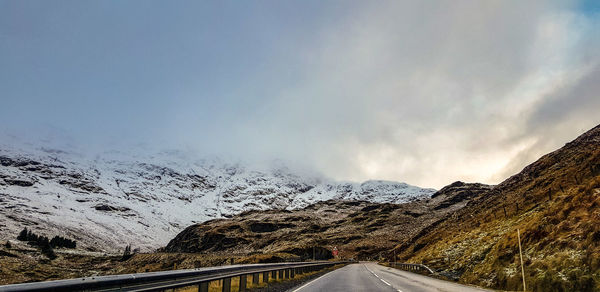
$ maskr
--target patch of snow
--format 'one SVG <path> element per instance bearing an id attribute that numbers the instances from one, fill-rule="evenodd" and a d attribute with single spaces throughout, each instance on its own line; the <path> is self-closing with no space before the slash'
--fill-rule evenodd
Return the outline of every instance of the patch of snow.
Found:
<path id="1" fill-rule="evenodd" d="M 90 156 L 54 147 L 16 147 L 5 144 L 0 146 L 0 163 L 0 234 L 7 239 L 13 239 L 24 226 L 46 235 L 60 235 L 77 239 L 80 245 L 91 250 L 113 252 L 129 244 L 144 250 L 151 250 L 164 245 L 187 226 L 212 219 L 231 216 L 247 210 L 286 209 L 301 208 L 316 202 L 330 199 L 398 203 L 428 198 L 434 193 L 435 189 L 425 189 L 403 183 L 384 181 L 369 181 L 362 183 L 336 182 L 318 177 L 298 175 L 281 165 L 267 169 L 256 169 L 237 163 L 226 162 L 215 158 L 207 159 L 196 159 L 182 151 L 165 151 L 149 154 L 112 151 Z"/>

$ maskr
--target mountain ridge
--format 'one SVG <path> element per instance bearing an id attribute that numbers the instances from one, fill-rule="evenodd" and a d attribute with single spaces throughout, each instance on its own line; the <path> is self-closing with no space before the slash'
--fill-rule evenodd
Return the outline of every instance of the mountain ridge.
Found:
<path id="1" fill-rule="evenodd" d="M 458 181 L 439 191 L 432 197 L 400 204 L 384 203 L 374 203 L 363 201 L 331 200 L 318 202 L 301 209 L 289 210 L 275 210 L 244 212 L 230 218 L 208 221 L 189 226 L 170 241 L 161 251 L 172 253 L 233 254 L 292 254 L 300 260 L 307 260 L 311 258 L 313 249 L 317 250 L 320 259 L 330 259 L 332 246 L 337 246 L 341 257 L 365 260 L 374 258 L 378 253 L 385 252 L 399 242 L 421 232 L 433 225 L 443 218 L 464 207 L 470 198 L 493 187 L 476 183 L 466 183 Z"/>
<path id="2" fill-rule="evenodd" d="M 427 197 L 436 190 L 420 188 L 403 183 L 383 181 L 368 181 L 361 183 L 336 182 L 322 178 L 297 174 L 280 163 L 268 169 L 254 169 L 239 163 L 231 163 L 216 159 L 196 159 L 183 152 L 167 151 L 150 154 L 111 152 L 90 156 L 54 147 L 35 147 L 23 150 L 17 147 L 2 147 L 0 151 L 0 213 L 2 234 L 8 238 L 24 227 L 29 227 L 41 233 L 59 233 L 79 240 L 84 247 L 93 250 L 116 251 L 129 243 L 148 251 L 162 246 L 185 227 L 194 223 L 217 218 L 229 217 L 247 210 L 290 209 L 301 208 L 316 202 L 333 199 L 366 200 L 377 202 L 406 202 Z"/>

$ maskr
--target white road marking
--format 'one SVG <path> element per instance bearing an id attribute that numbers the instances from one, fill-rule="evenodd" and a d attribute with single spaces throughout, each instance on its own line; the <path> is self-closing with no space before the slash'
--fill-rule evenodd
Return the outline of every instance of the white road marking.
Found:
<path id="1" fill-rule="evenodd" d="M 391 287 L 393 287 L 392 285 L 380 277 L 371 270 L 365 265 L 363 266 L 376 277 L 380 280 L 387 285 Z M 398 292 L 402 292 L 401 290 L 397 289 Z"/>

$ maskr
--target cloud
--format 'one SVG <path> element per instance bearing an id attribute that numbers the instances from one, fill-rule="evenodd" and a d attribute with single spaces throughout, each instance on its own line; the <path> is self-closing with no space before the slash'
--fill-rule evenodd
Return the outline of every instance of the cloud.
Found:
<path id="1" fill-rule="evenodd" d="M 542 155 L 557 148 L 600 122 L 598 90 L 600 71 L 598 13 L 579 10 L 577 3 L 555 1 L 374 1 L 272 3 L 236 9 L 236 5 L 214 5 L 186 7 L 187 3 L 165 7 L 128 7 L 133 11 L 143 11 L 143 22 L 132 21 L 125 7 L 113 15 L 109 2 L 87 13 L 99 13 L 90 16 L 62 10 L 53 11 L 52 17 L 31 17 L 38 20 L 67 19 L 65 23 L 39 26 L 53 31 L 36 30 L 34 21 L 27 26 L 33 46 L 11 47 L 29 36 L 12 32 L 3 36 L 18 35 L 18 42 L 6 42 L 0 51 L 12 71 L 0 75 L 13 99 L 4 102 L 3 119 L 5 124 L 29 111 L 32 124 L 45 122 L 74 131 L 79 138 L 101 145 L 101 140 L 141 142 L 257 161 L 281 159 L 341 180 L 390 179 L 437 189 L 455 180 L 498 183 Z M 108 31 L 102 24 L 107 15 L 112 19 Z M 24 64 L 22 60 L 35 60 L 34 64 Z M 130 28 L 114 32 L 114 27 Z M 206 17 L 196 17 L 199 10 Z M 162 21 L 167 14 L 172 21 Z M 32 53 L 31 58 L 19 54 Z"/>
<path id="2" fill-rule="evenodd" d="M 362 180 L 372 178 L 402 180 L 425 186 L 441 187 L 455 179 L 497 183 L 543 154 L 554 149 L 581 132 L 572 132 L 572 125 L 589 129 L 600 121 L 595 112 L 598 108 L 597 86 L 598 70 L 589 70 L 590 64 L 598 64 L 598 56 L 589 54 L 583 59 L 581 54 L 589 49 L 590 27 L 596 24 L 561 3 L 529 1 L 520 5 L 508 2 L 459 1 L 451 2 L 377 2 L 339 25 L 322 31 L 313 46 L 300 54 L 306 78 L 279 92 L 265 106 L 266 110 L 242 127 L 241 133 L 254 133 L 243 140 L 260 137 L 255 145 L 259 150 L 309 162 L 330 175 L 340 179 Z"/>

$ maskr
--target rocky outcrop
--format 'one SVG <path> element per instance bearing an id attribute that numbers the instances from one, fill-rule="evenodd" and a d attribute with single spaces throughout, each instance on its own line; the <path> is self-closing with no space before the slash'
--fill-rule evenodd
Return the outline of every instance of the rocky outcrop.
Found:
<path id="1" fill-rule="evenodd" d="M 121 212 L 125 212 L 131 210 L 130 208 L 124 207 L 112 206 L 104 204 L 100 204 L 95 206 L 94 205 L 94 209 L 100 211 L 115 212 L 113 211 Z"/>
<path id="2" fill-rule="evenodd" d="M 465 204 L 470 200 L 486 192 L 491 190 L 494 186 L 478 183 L 466 183 L 458 181 L 444 187 L 432 195 L 432 200 L 438 202 L 434 208 L 437 210 L 454 206 L 460 203 L 464 203 Z"/>
<path id="3" fill-rule="evenodd" d="M 34 182 L 29 180 L 23 179 L 19 179 L 3 178 L 4 182 L 9 185 L 13 185 L 23 187 L 29 187 L 34 185 Z"/>

